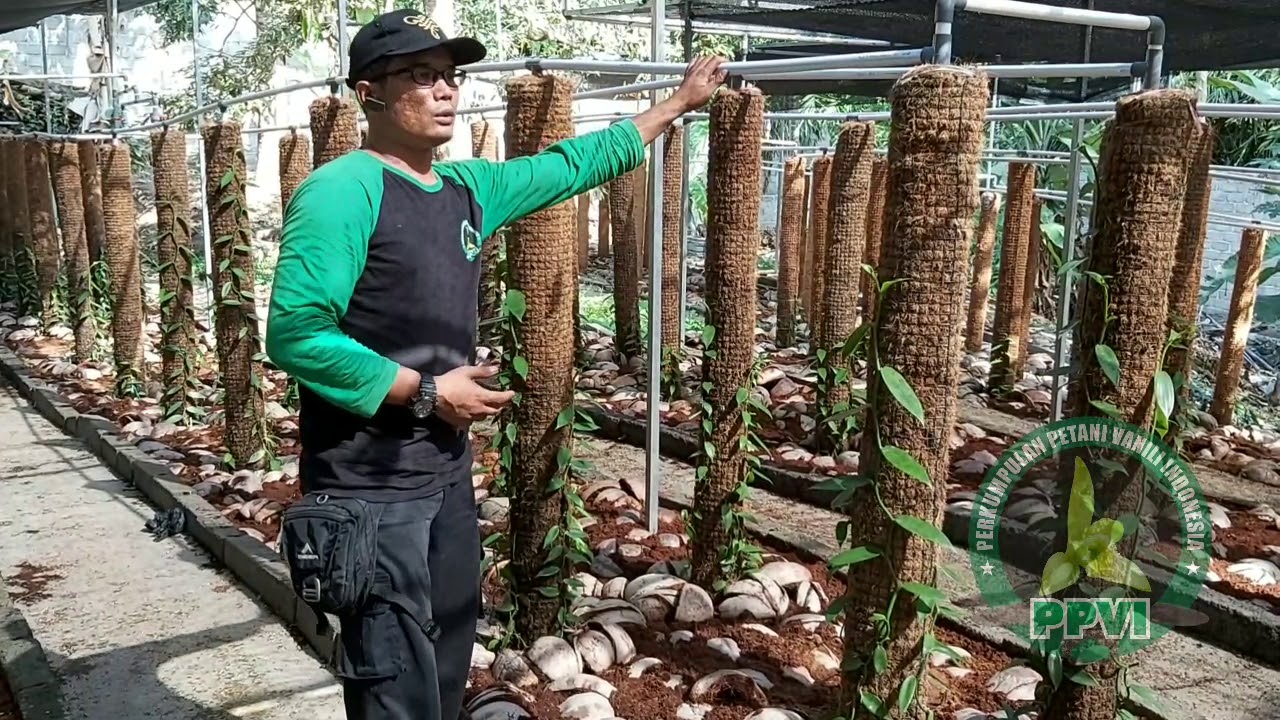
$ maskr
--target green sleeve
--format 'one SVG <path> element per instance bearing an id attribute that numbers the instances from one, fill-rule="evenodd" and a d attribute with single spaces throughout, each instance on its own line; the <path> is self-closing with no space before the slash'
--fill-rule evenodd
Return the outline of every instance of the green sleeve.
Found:
<path id="1" fill-rule="evenodd" d="M 358 279 L 363 272 L 368 246 L 380 205 L 381 183 L 379 174 L 353 173 L 352 162 L 337 159 L 305 179 L 290 201 L 283 224 L 267 324 L 266 351 L 275 364 L 328 402 L 360 416 L 370 417 L 378 410 L 394 382 L 399 365 L 349 337 L 339 327 Z"/>
<path id="2" fill-rule="evenodd" d="M 500 228 L 525 216 L 565 201 L 635 169 L 643 162 L 645 146 L 633 120 L 627 119 L 604 129 L 554 144 L 539 154 L 498 162 L 480 159 L 441 164 L 439 171 L 455 176 L 473 191 L 483 213 L 482 237 L 488 238 Z"/>

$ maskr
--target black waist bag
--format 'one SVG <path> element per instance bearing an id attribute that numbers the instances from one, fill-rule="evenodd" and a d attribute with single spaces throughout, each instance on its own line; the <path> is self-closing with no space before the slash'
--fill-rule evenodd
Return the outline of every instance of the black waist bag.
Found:
<path id="1" fill-rule="evenodd" d="M 391 588 L 377 573 L 377 514 L 366 501 L 357 498 L 335 497 L 320 493 L 309 493 L 285 510 L 282 516 L 279 547 L 290 570 L 291 582 L 296 594 L 317 613 L 320 633 L 328 628 L 326 613 L 349 617 L 361 613 L 370 601 L 382 601 L 411 616 L 434 642 L 439 630 L 419 605 Z"/>

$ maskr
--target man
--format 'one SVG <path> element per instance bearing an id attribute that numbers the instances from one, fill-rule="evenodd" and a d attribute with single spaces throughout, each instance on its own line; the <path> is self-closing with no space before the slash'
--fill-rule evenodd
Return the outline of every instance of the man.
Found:
<path id="1" fill-rule="evenodd" d="M 376 520 L 377 576 L 431 619 L 426 624 L 397 606 L 376 600 L 342 618 L 339 660 L 348 719 L 454 720 L 460 714 L 478 613 L 481 557 L 472 482 L 468 425 L 498 413 L 513 396 L 480 385 L 498 369 L 473 366 L 480 244 L 500 227 L 589 190 L 639 166 L 645 148 L 679 116 L 706 103 L 724 78 L 720 57 L 693 60 L 679 89 L 668 99 L 630 120 L 556 145 L 535 156 L 498 163 L 480 160 L 433 164 L 433 150 L 452 138 L 463 72 L 458 67 L 483 60 L 486 48 L 470 38 L 446 39 L 435 23 L 411 10 L 380 15 L 357 33 L 350 46 L 350 86 L 370 121 L 365 147 L 323 165 L 302 183 L 286 209 L 267 329 L 266 349 L 273 362 L 299 380 L 302 489 L 311 498 L 360 498 Z"/>

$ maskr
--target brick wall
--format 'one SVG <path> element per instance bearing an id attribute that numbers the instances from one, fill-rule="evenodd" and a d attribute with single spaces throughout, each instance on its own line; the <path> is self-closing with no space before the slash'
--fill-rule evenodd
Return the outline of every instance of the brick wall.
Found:
<path id="1" fill-rule="evenodd" d="M 1242 217 L 1256 217 L 1261 220 L 1268 219 L 1256 211 L 1259 204 L 1276 199 L 1276 196 L 1265 193 L 1262 187 L 1245 181 L 1214 177 L 1210 202 L 1212 211 Z M 1207 230 L 1204 263 L 1204 281 L 1221 272 L 1221 264 L 1238 251 L 1243 230 L 1237 227 L 1226 226 L 1211 220 Z M 1230 278 L 1223 288 L 1207 299 L 1204 310 L 1212 315 L 1225 316 L 1229 305 L 1232 283 Z M 1273 277 L 1261 286 L 1260 294 L 1280 294 L 1280 277 Z"/>

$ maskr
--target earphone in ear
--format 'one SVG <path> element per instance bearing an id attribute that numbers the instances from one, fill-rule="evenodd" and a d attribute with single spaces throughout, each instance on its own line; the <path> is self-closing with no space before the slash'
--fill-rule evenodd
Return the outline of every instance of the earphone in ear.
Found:
<path id="1" fill-rule="evenodd" d="M 382 100 L 373 96 L 366 96 L 364 100 L 365 100 L 366 105 L 373 106 L 377 105 L 377 109 L 385 109 L 387 105 L 386 105 L 385 101 Z"/>

